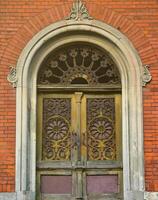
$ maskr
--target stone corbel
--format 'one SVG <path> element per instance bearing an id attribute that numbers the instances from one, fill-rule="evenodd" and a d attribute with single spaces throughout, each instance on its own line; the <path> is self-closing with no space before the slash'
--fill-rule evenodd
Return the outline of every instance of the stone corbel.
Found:
<path id="1" fill-rule="evenodd" d="M 17 84 L 17 77 L 16 68 L 12 66 L 10 66 L 10 71 L 7 77 L 7 80 L 12 84 L 13 88 L 16 88 Z"/>
<path id="2" fill-rule="evenodd" d="M 144 65 L 143 68 L 142 81 L 142 85 L 145 86 L 146 86 L 147 82 L 148 83 L 152 80 L 152 76 L 149 70 L 149 65 Z"/>

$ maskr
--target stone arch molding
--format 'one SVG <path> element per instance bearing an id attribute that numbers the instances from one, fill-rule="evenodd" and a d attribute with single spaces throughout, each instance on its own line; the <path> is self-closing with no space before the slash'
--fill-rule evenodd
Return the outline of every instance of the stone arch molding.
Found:
<path id="1" fill-rule="evenodd" d="M 11 72 L 15 75 L 13 80 L 9 75 L 8 80 L 12 79 L 12 83 L 16 84 L 17 89 L 16 104 L 17 115 L 16 118 L 17 125 L 16 126 L 16 192 L 17 200 L 22 200 L 26 199 L 31 200 L 35 200 L 36 186 L 36 118 L 37 90 L 36 83 L 38 70 L 43 60 L 51 51 L 59 46 L 67 43 L 79 41 L 84 42 L 85 41 L 100 46 L 110 53 L 117 65 L 121 75 L 122 87 L 122 136 L 123 152 L 124 200 L 144 200 L 144 163 L 143 138 L 142 91 L 143 69 L 142 64 L 137 52 L 129 40 L 121 33 L 117 30 L 106 24 L 96 20 L 89 19 L 85 17 L 84 20 L 73 19 L 60 21 L 45 28 L 33 37 L 23 50 L 18 60 L 16 71 L 16 76 L 14 68 Z"/>

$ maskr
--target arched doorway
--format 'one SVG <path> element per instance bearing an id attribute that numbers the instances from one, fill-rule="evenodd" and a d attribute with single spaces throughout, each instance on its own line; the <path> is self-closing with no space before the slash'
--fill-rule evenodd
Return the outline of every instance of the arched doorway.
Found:
<path id="1" fill-rule="evenodd" d="M 121 121 L 121 78 L 117 66 L 108 52 L 98 46 L 88 43 L 71 43 L 64 46 L 60 46 L 47 55 L 40 67 L 38 75 L 38 114 L 37 143 L 37 200 L 56 199 L 64 200 L 67 199 L 81 199 L 98 200 L 110 198 L 115 199 L 123 199 L 123 182 L 122 173 L 123 169 L 122 158 L 122 144 Z"/>
<path id="2" fill-rule="evenodd" d="M 144 189 L 144 174 L 143 151 L 143 131 L 142 108 L 142 64 L 136 51 L 129 40 L 121 33 L 117 30 L 99 21 L 94 20 L 90 21 L 84 21 L 80 22 L 72 21 L 71 22 L 63 21 L 50 25 L 37 34 L 27 45 L 20 57 L 17 64 L 17 76 L 18 80 L 17 85 L 17 120 L 16 171 L 16 183 L 17 199 L 19 200 L 27 198 L 33 200 L 36 198 L 36 171 L 36 160 L 37 134 L 37 113 L 39 113 L 37 104 L 38 102 L 38 95 L 43 86 L 38 89 L 38 72 L 43 62 L 51 52 L 55 51 L 69 44 L 83 44 L 91 45 L 108 55 L 116 65 L 120 75 L 122 91 L 121 93 L 122 116 L 119 118 L 122 119 L 122 150 L 123 198 L 126 200 L 143 199 Z M 69 84 L 73 87 L 78 83 L 82 90 L 79 91 L 73 90 L 74 94 L 65 90 L 65 93 L 73 96 L 77 92 L 92 96 L 94 93 L 92 87 L 89 92 L 82 89 L 87 87 L 89 82 L 85 78 L 85 77 L 74 77 Z M 101 90 L 97 97 L 98 99 L 102 94 L 105 99 L 105 92 L 111 91 L 107 87 L 107 91 Z M 52 96 L 55 92 L 54 88 L 52 88 Z M 112 89 L 114 93 L 119 89 Z M 90 180 L 94 178 L 92 173 L 90 179 Z M 50 91 L 50 86 L 45 91 Z M 104 173 L 103 175 L 108 175 Z"/>

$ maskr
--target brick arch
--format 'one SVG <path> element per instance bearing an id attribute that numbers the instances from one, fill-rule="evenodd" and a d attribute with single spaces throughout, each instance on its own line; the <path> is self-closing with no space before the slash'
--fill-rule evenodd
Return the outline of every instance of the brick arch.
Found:
<path id="1" fill-rule="evenodd" d="M 87 3 L 86 7 L 87 6 L 90 14 L 93 18 L 101 21 L 112 26 L 117 29 L 125 35 L 133 44 L 137 50 L 140 56 L 143 63 L 151 64 L 157 61 L 154 51 L 149 41 L 143 32 L 140 27 L 139 27 L 130 19 L 118 13 L 111 9 L 103 7 L 103 5 Z M 35 16 L 30 18 L 16 33 L 13 38 L 9 42 L 7 48 L 6 48 L 1 61 L 5 60 L 5 63 L 8 63 L 8 65 L 15 65 L 21 52 L 29 41 L 31 40 L 34 35 L 35 35 L 44 28 L 51 24 L 61 20 L 68 16 L 72 5 L 66 3 L 59 6 L 55 6 Z"/>
<path id="2" fill-rule="evenodd" d="M 157 59 L 155 54 L 153 48 L 148 39 L 145 35 L 143 31 L 139 26 L 135 24 L 135 22 L 127 17 L 126 17 L 112 9 L 101 7 L 103 6 L 96 6 L 90 5 L 90 11 L 94 17 L 95 18 L 102 21 L 107 24 L 117 29 L 125 35 L 132 43 L 137 50 L 141 58 L 143 64 L 144 63 L 151 64 L 157 62 Z"/>

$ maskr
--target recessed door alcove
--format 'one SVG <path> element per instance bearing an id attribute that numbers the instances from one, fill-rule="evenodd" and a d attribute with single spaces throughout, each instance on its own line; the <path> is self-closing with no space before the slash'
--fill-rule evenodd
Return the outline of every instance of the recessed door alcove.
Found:
<path id="1" fill-rule="evenodd" d="M 122 143 L 121 120 L 121 78 L 117 66 L 110 56 L 111 54 L 93 44 L 83 43 L 72 43 L 60 47 L 51 52 L 44 60 L 41 65 L 39 70 L 37 82 L 38 92 L 38 105 L 37 140 L 37 200 L 56 199 L 64 200 L 69 199 L 100 200 L 104 198 L 123 199 L 123 181 L 122 174 L 123 170 L 122 157 Z"/>

